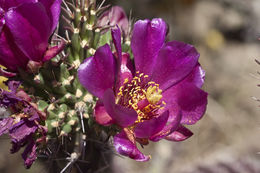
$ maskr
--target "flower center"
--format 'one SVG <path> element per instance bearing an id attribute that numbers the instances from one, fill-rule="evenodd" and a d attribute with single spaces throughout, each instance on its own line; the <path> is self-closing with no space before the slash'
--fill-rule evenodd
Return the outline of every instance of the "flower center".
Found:
<path id="1" fill-rule="evenodd" d="M 147 120 L 158 115 L 157 111 L 164 108 L 165 102 L 161 101 L 162 97 L 162 91 L 159 87 L 159 84 L 156 83 L 152 81 L 148 81 L 149 76 L 142 73 L 136 72 L 136 75 L 130 82 L 127 77 L 127 79 L 125 79 L 124 83 L 119 89 L 116 100 L 117 104 L 120 104 L 127 107 L 132 108 L 136 111 L 138 115 L 138 119 L 135 123 L 144 121 L 142 120 Z"/>

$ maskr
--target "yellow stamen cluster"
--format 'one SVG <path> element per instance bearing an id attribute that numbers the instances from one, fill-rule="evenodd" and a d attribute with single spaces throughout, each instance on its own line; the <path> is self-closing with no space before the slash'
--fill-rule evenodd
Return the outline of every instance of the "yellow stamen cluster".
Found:
<path id="1" fill-rule="evenodd" d="M 147 99 L 151 104 L 155 104 L 160 101 L 162 97 L 161 92 L 162 94 L 162 90 L 160 88 L 159 90 L 159 85 L 157 86 L 149 86 L 148 90 L 147 88 L 146 97 Z"/>
<path id="2" fill-rule="evenodd" d="M 138 118 L 137 122 L 140 122 L 144 120 L 149 119 L 154 116 L 156 116 L 156 112 L 158 109 L 162 109 L 166 102 L 162 101 L 161 102 L 162 95 L 162 91 L 163 90 L 159 89 L 159 85 L 152 81 L 148 82 L 148 78 L 149 76 L 142 73 L 136 72 L 136 75 L 130 82 L 129 79 L 125 79 L 124 83 L 119 89 L 116 100 L 117 104 L 121 104 L 125 106 L 133 108 L 138 114 Z M 140 106 L 140 101 L 144 101 L 145 107 Z"/>

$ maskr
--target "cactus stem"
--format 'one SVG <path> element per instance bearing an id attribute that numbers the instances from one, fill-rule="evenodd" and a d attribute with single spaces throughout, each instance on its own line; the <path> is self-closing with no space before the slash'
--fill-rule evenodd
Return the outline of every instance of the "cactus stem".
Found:
<path id="1" fill-rule="evenodd" d="M 69 99 L 71 96 L 71 94 L 67 93 L 65 96 L 65 98 Z"/>
<path id="2" fill-rule="evenodd" d="M 76 60 L 72 62 L 72 63 L 75 69 L 76 68 L 77 69 L 80 65 L 81 63 L 79 59 L 76 59 Z"/>
<path id="3" fill-rule="evenodd" d="M 58 114 L 58 117 L 61 119 L 65 118 L 65 114 L 67 113 L 64 112 L 62 112 Z"/>
<path id="4" fill-rule="evenodd" d="M 88 119 L 89 118 L 89 114 L 88 113 L 84 113 L 83 116 L 84 118 Z"/>
<path id="5" fill-rule="evenodd" d="M 99 6 L 98 9 L 100 9 L 102 7 L 106 0 L 103 0 Z"/>
<path id="6" fill-rule="evenodd" d="M 79 33 L 79 29 L 78 28 L 74 28 L 73 32 L 74 34 L 78 34 Z"/>
<path id="7" fill-rule="evenodd" d="M 51 111 L 55 109 L 55 107 L 53 103 L 49 105 L 47 111 Z"/>
<path id="8" fill-rule="evenodd" d="M 99 33 L 101 30 L 98 28 L 96 28 L 95 31 L 97 33 Z"/>
<path id="9" fill-rule="evenodd" d="M 92 103 L 94 100 L 93 101 L 93 96 L 90 94 L 88 93 L 84 96 L 83 101 L 86 102 Z"/>
<path id="10" fill-rule="evenodd" d="M 79 89 L 77 89 L 76 92 L 76 98 L 80 98 L 83 94 L 83 92 Z"/>
<path id="11" fill-rule="evenodd" d="M 83 134 L 85 134 L 85 127 L 83 119 L 83 112 L 81 111 L 79 111 L 81 123 L 81 126 Z"/>
<path id="12" fill-rule="evenodd" d="M 88 42 L 86 40 L 82 40 L 81 43 L 81 47 L 84 48 L 88 46 Z"/>
<path id="13" fill-rule="evenodd" d="M 74 125 L 76 124 L 76 120 L 70 120 L 68 123 L 68 124 L 73 126 Z"/>
<path id="14" fill-rule="evenodd" d="M 71 42 L 69 35 L 68 30 L 65 30 L 65 35 L 68 42 L 68 43 L 72 43 Z"/>
<path id="15" fill-rule="evenodd" d="M 64 85 L 70 85 L 71 82 L 74 78 L 74 76 L 69 76 L 68 79 L 63 80 L 62 83 Z"/>
<path id="16" fill-rule="evenodd" d="M 90 31 L 94 30 L 93 29 L 93 25 L 89 24 L 86 24 L 86 29 Z"/>
<path id="17" fill-rule="evenodd" d="M 62 1 L 66 8 L 67 12 L 69 12 L 71 16 L 73 15 L 72 11 L 70 9 L 65 1 L 66 0 L 62 0 Z"/>
<path id="18" fill-rule="evenodd" d="M 75 110 L 70 110 L 68 115 L 70 116 L 68 117 L 73 117 L 75 114 Z"/>
<path id="19" fill-rule="evenodd" d="M 91 10 L 90 13 L 91 15 L 95 16 L 96 15 L 96 11 L 95 10 Z"/>
<path id="20" fill-rule="evenodd" d="M 52 123 L 51 121 L 51 126 L 56 128 L 57 127 L 59 126 L 59 122 L 57 121 L 53 121 Z"/>
<path id="21" fill-rule="evenodd" d="M 88 50 L 91 55 L 94 55 L 96 51 L 95 49 L 91 48 Z"/>

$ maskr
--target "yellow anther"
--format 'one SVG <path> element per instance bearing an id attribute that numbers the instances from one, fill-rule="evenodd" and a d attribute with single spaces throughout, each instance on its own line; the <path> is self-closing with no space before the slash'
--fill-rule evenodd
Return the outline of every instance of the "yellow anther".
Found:
<path id="1" fill-rule="evenodd" d="M 162 97 L 161 92 L 162 94 L 162 89 L 161 91 L 158 87 L 154 86 L 150 86 L 147 90 L 146 96 L 148 101 L 152 104 L 155 104 L 159 102 Z"/>
<path id="2" fill-rule="evenodd" d="M 134 93 L 133 92 L 135 88 L 132 88 L 130 91 L 130 93 Z"/>
<path id="3" fill-rule="evenodd" d="M 149 84 L 147 85 L 154 84 L 156 83 L 152 81 L 151 81 L 147 83 Z"/>
<path id="4" fill-rule="evenodd" d="M 135 109 L 138 109 L 138 107 L 136 103 L 131 106 Z"/>
<path id="5" fill-rule="evenodd" d="M 157 87 L 155 86 L 150 86 L 147 90 L 147 95 L 150 95 L 154 93 L 157 89 Z"/>
<path id="6" fill-rule="evenodd" d="M 125 84 L 129 81 L 127 77 L 124 81 L 124 85 Z"/>
<path id="7" fill-rule="evenodd" d="M 148 75 L 144 75 L 144 78 L 148 78 L 149 76 Z"/>
<path id="8" fill-rule="evenodd" d="M 151 111 L 150 105 L 149 105 L 144 108 L 144 112 L 148 113 L 149 112 Z"/>

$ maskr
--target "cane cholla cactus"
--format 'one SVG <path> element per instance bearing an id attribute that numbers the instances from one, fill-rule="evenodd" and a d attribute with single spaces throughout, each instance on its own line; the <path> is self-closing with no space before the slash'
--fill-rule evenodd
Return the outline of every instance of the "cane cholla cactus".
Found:
<path id="1" fill-rule="evenodd" d="M 135 24 L 132 32 L 127 17 L 122 8 L 98 5 L 95 0 L 27 0 L 11 1 L 0 1 L 0 33 L 0 64 L 6 67 L 0 69 L 0 75 L 7 77 L 9 90 L 0 89 L 0 106 L 9 111 L 11 116 L 0 117 L 0 135 L 8 133 L 13 145 L 11 152 L 16 152 L 25 145 L 26 147 L 22 155 L 26 167 L 29 168 L 39 155 L 45 155 L 52 164 L 50 172 L 64 172 L 74 168 L 81 172 L 101 170 L 107 166 L 106 152 L 111 150 L 111 139 L 117 152 L 138 161 L 148 161 L 150 157 L 143 154 L 137 147 L 137 143 L 147 145 L 149 141 L 157 141 L 164 139 L 175 141 L 183 141 L 193 134 L 183 125 L 190 125 L 196 123 L 204 114 L 207 102 L 207 93 L 200 89 L 204 82 L 205 74 L 198 62 L 199 55 L 195 48 L 191 45 L 176 41 L 165 43 L 167 25 L 162 19 L 140 20 Z M 21 22 L 25 23 L 24 28 L 20 27 Z"/>

